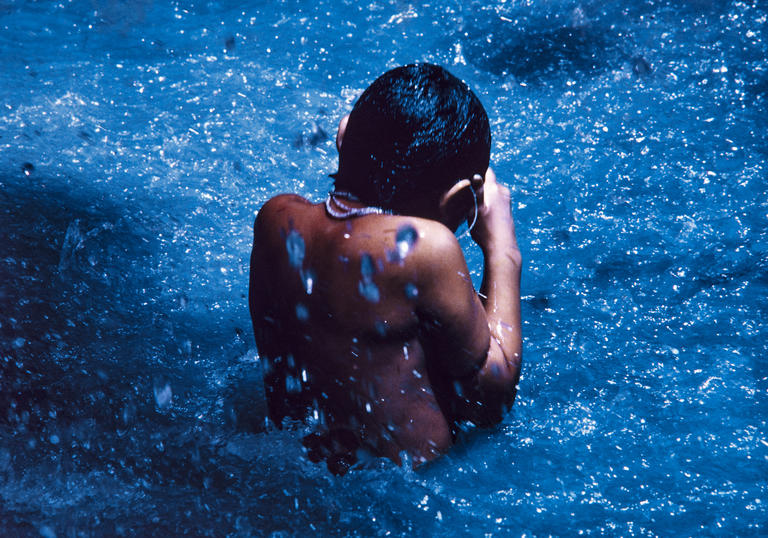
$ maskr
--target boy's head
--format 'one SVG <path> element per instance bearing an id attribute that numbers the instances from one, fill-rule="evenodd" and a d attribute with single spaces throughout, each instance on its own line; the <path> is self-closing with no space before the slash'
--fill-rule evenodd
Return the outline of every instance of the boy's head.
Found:
<path id="1" fill-rule="evenodd" d="M 489 121 L 482 105 L 472 91 L 460 80 L 441 67 L 429 64 L 416 64 L 396 68 L 387 72 L 374 81 L 359 98 L 348 118 L 339 150 L 339 170 L 335 177 L 337 190 L 350 191 L 367 204 L 399 211 L 437 202 L 443 194 L 459 181 L 477 174 L 484 175 L 489 164 L 491 139 Z"/>

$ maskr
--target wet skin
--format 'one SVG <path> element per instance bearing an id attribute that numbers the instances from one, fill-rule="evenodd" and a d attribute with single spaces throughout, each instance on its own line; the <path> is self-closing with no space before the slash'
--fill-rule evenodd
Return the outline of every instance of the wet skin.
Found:
<path id="1" fill-rule="evenodd" d="M 473 288 L 462 251 L 451 229 L 435 219 L 398 215 L 371 215 L 340 220 L 329 217 L 323 204 L 312 204 L 297 195 L 278 195 L 263 206 L 255 222 L 249 301 L 258 349 L 267 366 L 265 378 L 269 418 L 279 426 L 285 417 L 301 419 L 316 410 L 323 419 L 319 433 L 304 440 L 311 459 L 325 459 L 333 472 L 342 472 L 355 461 L 354 450 L 360 446 L 400 464 L 402 451 L 406 451 L 417 465 L 445 453 L 452 446 L 455 424 L 466 419 L 482 425 L 499 421 L 504 407 L 513 402 L 520 364 L 519 286 L 520 257 L 514 237 L 507 190 L 499 193 L 494 177 L 479 215 L 475 240 L 486 245 L 486 288 L 493 288 L 484 305 Z M 509 303 L 497 308 L 499 300 Z"/>

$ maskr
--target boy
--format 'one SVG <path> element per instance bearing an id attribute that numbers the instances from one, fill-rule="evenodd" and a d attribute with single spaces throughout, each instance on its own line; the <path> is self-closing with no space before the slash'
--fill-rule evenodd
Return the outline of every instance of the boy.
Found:
<path id="1" fill-rule="evenodd" d="M 514 401 L 521 359 L 520 290 L 521 257 L 516 240 L 508 189 L 498 184 L 490 165 L 490 127 L 483 106 L 465 84 L 440 67 L 420 63 L 394 69 L 379 77 L 360 97 L 350 114 L 340 122 L 337 138 L 339 166 L 334 189 L 323 203 L 313 204 L 296 195 L 280 195 L 266 202 L 256 218 L 251 266 L 249 303 L 258 350 L 265 363 L 265 383 L 269 418 L 280 427 L 284 418 L 302 419 L 313 413 L 321 428 L 303 440 L 311 460 L 325 459 L 330 471 L 342 475 L 356 460 L 356 449 L 363 448 L 400 464 L 405 453 L 417 467 L 450 449 L 458 422 L 469 421 L 482 426 L 499 422 L 504 409 Z M 484 278 L 480 294 L 475 292 L 455 231 L 468 218 L 475 223 L 470 233 L 485 254 Z"/>

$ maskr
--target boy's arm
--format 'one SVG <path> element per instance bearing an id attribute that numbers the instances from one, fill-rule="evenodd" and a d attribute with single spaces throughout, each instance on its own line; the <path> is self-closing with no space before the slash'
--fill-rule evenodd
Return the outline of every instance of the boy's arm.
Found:
<path id="1" fill-rule="evenodd" d="M 504 408 L 513 402 L 519 377 L 521 357 L 520 282 L 521 256 L 515 239 L 514 224 L 509 207 L 509 190 L 497 184 L 493 172 L 489 169 L 484 187 L 484 198 L 472 236 L 483 250 L 485 259 L 484 277 L 481 292 L 485 298 L 482 303 L 475 293 L 458 243 L 438 245 L 439 254 L 433 253 L 433 275 L 423 297 L 427 311 L 432 314 L 432 347 L 441 363 L 450 360 L 441 370 L 455 379 L 456 395 L 451 403 L 455 419 L 472 421 L 477 424 L 490 424 L 500 421 Z"/>
<path id="2" fill-rule="evenodd" d="M 267 202 L 259 212 L 254 225 L 254 241 L 250 260 L 249 307 L 257 349 L 263 365 L 265 392 L 270 420 L 279 427 L 285 417 L 302 418 L 306 412 L 305 402 L 300 392 L 288 390 L 291 378 L 299 379 L 299 370 L 287 350 L 287 339 L 281 326 L 274 295 L 270 293 L 275 287 L 273 280 L 275 275 L 274 260 L 277 255 L 270 239 L 274 234 L 279 233 L 279 220 L 276 216 L 287 197 L 275 197 Z"/>
<path id="3" fill-rule="evenodd" d="M 427 240 L 420 244 L 418 298 L 417 311 L 423 327 L 422 342 L 430 358 L 430 368 L 434 374 L 444 379 L 471 378 L 480 371 L 486 361 L 490 343 L 490 332 L 484 307 L 474 289 L 461 247 L 451 231 L 437 222 L 422 227 L 421 232 Z"/>
<path id="4" fill-rule="evenodd" d="M 270 200 L 259 212 L 254 224 L 253 245 L 250 260 L 249 299 L 249 308 L 258 352 L 263 357 L 274 357 L 280 354 L 277 344 L 279 342 L 277 320 L 274 314 L 274 305 L 268 293 L 271 287 L 271 271 L 267 262 L 270 258 L 268 238 L 275 219 L 272 209 L 274 202 Z"/>
<path id="5" fill-rule="evenodd" d="M 264 239 L 260 235 L 260 226 L 266 214 L 262 209 L 259 214 L 254 225 L 254 239 L 250 262 L 249 295 L 249 307 L 257 349 L 263 366 L 266 397 L 269 417 L 272 422 L 280 426 L 284 417 L 288 415 L 285 404 L 286 397 L 285 384 L 287 374 L 284 361 L 280 357 L 279 351 L 275 348 L 275 344 L 279 339 L 277 333 L 276 320 L 272 314 L 268 295 L 269 285 L 269 272 L 264 260 L 268 259 L 265 253 Z"/>
<path id="6" fill-rule="evenodd" d="M 490 347 L 486 362 L 473 380 L 463 383 L 463 397 L 468 404 L 464 418 L 479 424 L 491 423 L 501 421 L 501 409 L 513 403 L 519 378 L 522 354 L 520 299 L 520 282 L 522 261 L 516 238 L 514 222 L 510 208 L 510 192 L 508 188 L 498 184 L 493 170 L 488 168 L 482 190 L 482 202 L 472 236 L 483 251 L 485 263 L 481 294 L 484 298 L 484 305 L 491 334 Z"/>

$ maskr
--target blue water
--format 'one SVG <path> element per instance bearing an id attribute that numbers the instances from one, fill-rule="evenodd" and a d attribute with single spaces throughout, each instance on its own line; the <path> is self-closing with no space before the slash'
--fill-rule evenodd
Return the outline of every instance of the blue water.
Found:
<path id="1" fill-rule="evenodd" d="M 0 535 L 9 536 L 211 535 L 216 536 L 392 535 L 484 536 L 603 535 L 613 536 L 762 535 L 768 534 L 768 302 L 768 6 L 761 0 L 603 1 L 385 2 L 170 2 L 99 0 L 66 3 L 1 0 L 0 16 Z M 295 191 L 319 201 L 330 187 L 336 159 L 332 138 L 337 122 L 371 80 L 388 68 L 418 59 L 443 64 L 474 87 L 493 119 L 493 162 L 499 178 L 510 186 L 523 256 L 524 367 L 516 407 L 494 429 L 466 432 L 452 453 L 417 473 L 380 461 L 340 479 L 302 458 L 298 432 L 266 429 L 260 375 L 245 299 L 252 220 L 261 203 L 278 192 Z M 481 254 L 464 239 L 470 267 L 478 280 Z"/>

